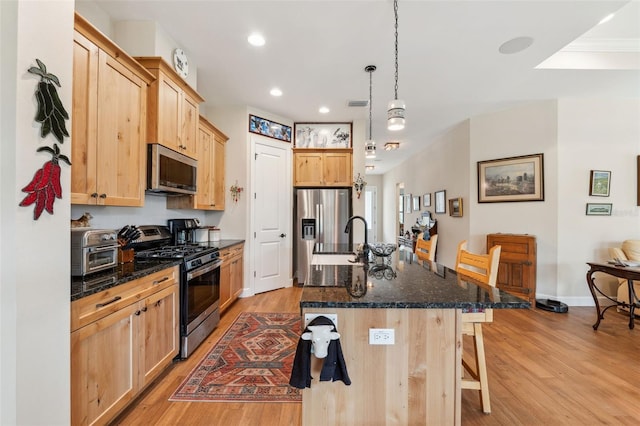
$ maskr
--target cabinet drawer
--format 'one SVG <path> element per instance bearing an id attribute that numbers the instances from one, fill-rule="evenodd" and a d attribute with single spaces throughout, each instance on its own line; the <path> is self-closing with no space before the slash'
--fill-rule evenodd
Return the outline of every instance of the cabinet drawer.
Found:
<path id="1" fill-rule="evenodd" d="M 102 318 L 144 298 L 158 291 L 176 284 L 179 280 L 178 266 L 156 272 L 144 277 L 106 290 L 75 301 L 71 303 L 71 331 L 74 331 L 90 323 Z"/>
<path id="2" fill-rule="evenodd" d="M 220 251 L 220 259 L 221 259 L 226 262 L 230 259 L 234 258 L 234 257 L 242 255 L 244 246 L 243 244 L 239 244 L 231 247 L 226 248 Z"/>

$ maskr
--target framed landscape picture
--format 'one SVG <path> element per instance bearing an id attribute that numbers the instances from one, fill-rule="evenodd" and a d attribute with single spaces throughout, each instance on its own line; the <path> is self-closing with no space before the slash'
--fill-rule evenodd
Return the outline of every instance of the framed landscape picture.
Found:
<path id="1" fill-rule="evenodd" d="M 590 187 L 589 196 L 600 196 L 607 197 L 610 195 L 610 191 L 611 171 L 591 170 L 590 177 Z"/>
<path id="2" fill-rule="evenodd" d="M 453 217 L 462 217 L 463 215 L 463 211 L 462 206 L 463 206 L 461 197 L 450 199 L 449 200 L 449 215 Z"/>
<path id="3" fill-rule="evenodd" d="M 315 148 L 330 149 L 351 148 L 352 142 L 352 123 L 348 122 L 342 123 L 294 123 L 294 148 Z"/>
<path id="4" fill-rule="evenodd" d="M 544 201 L 543 153 L 530 155 L 505 158 L 478 162 L 478 203 L 525 201 Z"/>
<path id="5" fill-rule="evenodd" d="M 599 216 L 603 215 L 610 216 L 612 211 L 612 203 L 587 203 L 586 208 L 586 215 L 595 215 Z"/>

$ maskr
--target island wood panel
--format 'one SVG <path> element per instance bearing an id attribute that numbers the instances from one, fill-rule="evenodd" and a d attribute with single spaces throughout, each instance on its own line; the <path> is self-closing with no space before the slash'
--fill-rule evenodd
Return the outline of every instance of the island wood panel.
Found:
<path id="1" fill-rule="evenodd" d="M 318 382 L 322 361 L 312 357 L 312 375 L 314 379 L 310 388 L 303 390 L 302 425 L 317 425 L 320 418 L 324 424 L 460 424 L 461 326 L 459 311 L 454 309 L 360 309 L 304 308 L 302 313 L 336 313 L 338 317 L 337 327 L 341 337 L 341 345 L 352 384 L 348 387 L 342 382 Z M 395 345 L 369 345 L 369 328 L 391 328 L 395 330 Z"/>

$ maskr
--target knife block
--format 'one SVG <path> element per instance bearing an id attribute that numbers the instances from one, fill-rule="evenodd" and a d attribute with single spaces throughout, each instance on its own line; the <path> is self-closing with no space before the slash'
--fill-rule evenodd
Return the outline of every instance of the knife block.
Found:
<path id="1" fill-rule="evenodd" d="M 120 264 L 133 262 L 134 260 L 134 250 L 132 249 L 124 249 L 118 248 L 118 261 Z"/>

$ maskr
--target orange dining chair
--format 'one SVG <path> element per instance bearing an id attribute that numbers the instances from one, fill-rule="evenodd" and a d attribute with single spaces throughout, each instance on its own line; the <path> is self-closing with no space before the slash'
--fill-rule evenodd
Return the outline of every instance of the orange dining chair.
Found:
<path id="1" fill-rule="evenodd" d="M 484 309 L 477 311 L 462 311 L 462 335 L 472 336 L 474 345 L 474 359 L 470 360 L 463 355 L 462 360 L 463 368 L 462 389 L 471 389 L 480 391 L 480 402 L 484 413 L 491 413 L 490 402 L 482 328 L 482 322 L 493 322 L 493 309 Z M 475 254 L 467 251 L 467 241 L 462 241 L 458 247 L 456 269 L 459 279 L 468 279 L 472 282 L 476 281 L 495 288 L 501 249 L 500 245 L 493 246 L 487 254 Z"/>
<path id="2" fill-rule="evenodd" d="M 414 252 L 419 260 L 435 262 L 435 257 L 437 245 L 438 236 L 439 235 L 435 234 L 429 238 L 431 239 L 427 241 L 423 239 L 423 233 L 420 233 L 416 240 L 415 252 Z"/>

